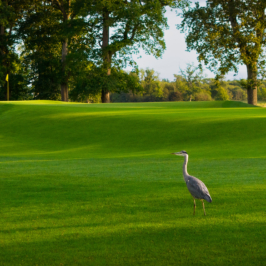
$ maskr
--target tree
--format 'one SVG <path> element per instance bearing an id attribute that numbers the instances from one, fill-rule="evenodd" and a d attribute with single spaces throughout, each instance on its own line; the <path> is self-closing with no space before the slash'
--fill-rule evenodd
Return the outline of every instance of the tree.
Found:
<path id="1" fill-rule="evenodd" d="M 82 18 L 81 14 L 84 12 L 84 5 L 83 1 L 73 0 L 49 0 L 54 8 L 60 12 L 59 27 L 60 27 L 61 55 L 61 101 L 68 101 L 68 82 L 71 74 L 70 65 L 72 69 L 74 67 L 70 59 L 69 52 L 71 52 L 71 47 L 69 50 L 69 45 L 76 44 L 75 48 L 77 49 L 81 48 L 77 46 L 77 39 L 81 39 L 83 36 L 83 42 L 86 38 L 84 35 L 88 37 L 86 42 L 89 46 L 94 44 L 90 36 L 91 32 L 90 33 L 91 29 L 88 30 L 89 23 L 87 23 L 85 18 Z M 83 46 L 82 47 L 86 51 L 88 51 L 88 47 Z M 82 53 L 78 49 L 79 57 Z M 85 34 L 84 29 L 88 29 Z M 75 52 L 72 48 L 72 53 L 76 53 Z M 84 42 L 81 43 L 84 44 Z"/>
<path id="2" fill-rule="evenodd" d="M 28 71 L 28 79 L 35 99 L 44 99 L 57 100 L 60 93 L 60 82 L 61 78 L 60 59 L 60 30 L 58 26 L 58 20 L 59 12 L 54 10 L 50 3 L 44 1 L 40 2 L 37 1 L 30 6 L 28 10 L 24 14 L 24 19 L 20 24 L 18 29 L 19 35 L 23 42 L 22 48 L 22 63 Z"/>
<path id="3" fill-rule="evenodd" d="M 259 87 L 259 94 L 258 92 L 259 99 L 265 101 L 266 99 L 266 88 L 265 87 L 261 87 L 260 89 Z"/>
<path id="4" fill-rule="evenodd" d="M 199 55 L 198 60 L 208 66 L 210 70 L 215 71 L 217 76 L 222 76 L 229 71 L 233 70 L 237 73 L 237 64 L 246 64 L 248 76 L 247 90 L 248 94 L 248 104 L 257 105 L 257 96 L 258 76 L 262 77 L 265 75 L 264 70 L 265 63 L 263 49 L 265 45 L 265 28 L 266 24 L 265 19 L 265 14 L 266 2 L 258 0 L 208 0 L 205 7 L 200 7 L 199 3 L 195 3 L 195 7 L 187 9 L 183 13 L 183 20 L 179 27 L 182 31 L 187 33 L 186 40 L 188 50 L 196 50 Z"/>
<path id="5" fill-rule="evenodd" d="M 177 101 L 183 99 L 182 96 L 182 94 L 176 89 L 175 82 L 170 82 L 169 79 L 163 79 L 160 83 L 160 87 L 162 88 L 163 92 L 163 100 L 166 101 Z"/>
<path id="6" fill-rule="evenodd" d="M 73 20 L 76 15 L 71 7 L 71 0 L 51 0 L 52 3 L 54 7 L 60 11 L 62 24 L 64 28 L 64 33 L 66 34 L 61 34 L 61 41 L 62 45 L 61 54 L 61 68 L 62 72 L 61 87 L 61 100 L 64 101 L 68 101 L 68 84 L 69 74 L 67 70 L 67 63 L 68 47 L 69 35 L 66 28 L 70 28 L 72 23 L 68 23 Z"/>
<path id="7" fill-rule="evenodd" d="M 134 0 L 130 1 L 120 0 L 102 0 L 100 1 L 92 1 L 92 8 L 90 5 L 90 19 L 93 19 L 96 30 L 95 35 L 99 45 L 95 63 L 105 69 L 105 75 L 111 75 L 111 69 L 113 65 L 118 66 L 124 66 L 128 63 L 133 64 L 130 55 L 133 53 L 138 53 L 140 48 L 144 49 L 147 53 L 155 55 L 156 57 L 160 57 L 165 47 L 163 30 L 167 27 L 167 20 L 164 15 L 165 11 L 165 6 L 178 7 L 178 1 L 168 0 L 157 0 L 153 1 L 143 0 Z M 102 102 L 105 103 L 110 101 L 109 91 L 106 84 L 106 88 L 102 87 Z"/>
<path id="8" fill-rule="evenodd" d="M 17 1 L 11 0 L 6 0 L 4 1 L 0 1 L 0 96 L 1 100 L 6 99 L 6 75 L 8 74 L 10 77 L 10 98 L 14 100 L 20 97 L 27 89 L 24 85 L 26 86 L 24 82 L 24 77 L 21 71 L 21 66 L 18 55 L 16 54 L 15 47 L 17 43 L 17 28 L 23 16 L 23 13 L 27 8 L 30 2 L 26 0 Z"/>
<path id="9" fill-rule="evenodd" d="M 146 70 L 142 69 L 140 70 L 141 76 L 140 78 L 142 87 L 143 87 L 143 96 L 146 96 L 146 99 L 149 101 L 155 101 L 157 97 L 158 98 L 161 98 L 163 95 L 163 91 L 160 85 L 159 76 L 153 69 L 149 69 L 147 68 Z"/>
<path id="10" fill-rule="evenodd" d="M 182 94 L 178 91 L 174 91 L 170 92 L 168 99 L 169 97 L 169 101 L 183 101 L 183 99 Z"/>
<path id="11" fill-rule="evenodd" d="M 83 9 L 82 1 L 54 0 L 48 0 L 44 1 L 36 1 L 26 13 L 25 11 L 24 19 L 19 28 L 20 36 L 23 41 L 23 49 L 24 63 L 29 66 L 29 73 L 31 85 L 36 98 L 41 99 L 51 99 L 55 100 L 59 99 L 60 92 L 62 101 L 68 101 L 69 81 L 71 84 L 75 83 L 72 79 L 79 79 L 80 75 L 84 75 L 86 69 L 89 63 L 89 58 L 93 43 L 93 39 L 90 34 L 91 30 L 90 24 L 85 19 L 81 17 L 80 13 Z"/>
<path id="12" fill-rule="evenodd" d="M 216 88 L 216 93 L 215 100 L 222 101 L 224 101 L 229 100 L 229 96 L 226 90 L 226 89 L 221 86 L 220 86 Z"/>
<path id="13" fill-rule="evenodd" d="M 70 93 L 70 98 L 75 101 L 88 102 L 88 99 L 96 96 L 101 91 L 105 89 L 118 93 L 123 92 L 128 92 L 130 91 L 134 93 L 142 90 L 139 79 L 137 73 L 133 72 L 128 73 L 122 70 L 118 70 L 117 68 L 112 68 L 112 75 L 105 75 L 105 68 L 100 68 L 94 65 L 90 65 L 92 66 L 87 69 L 87 75 L 85 75 L 77 81 L 74 88 Z"/>
<path id="14" fill-rule="evenodd" d="M 186 89 L 183 93 L 187 99 L 192 100 L 193 93 L 194 94 L 200 91 L 199 84 L 203 77 L 202 75 L 202 71 L 197 67 L 193 65 L 195 64 L 187 64 L 187 68 L 184 70 L 183 71 L 180 67 L 180 73 L 183 80 L 186 84 Z M 178 79 L 178 75 L 173 75 L 177 78 L 175 79 Z"/>

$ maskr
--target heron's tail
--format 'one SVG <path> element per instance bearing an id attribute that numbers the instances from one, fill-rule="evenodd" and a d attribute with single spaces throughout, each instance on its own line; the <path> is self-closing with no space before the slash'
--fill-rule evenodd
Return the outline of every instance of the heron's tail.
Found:
<path id="1" fill-rule="evenodd" d="M 210 195 L 206 195 L 205 198 L 206 201 L 210 203 L 212 202 L 212 199 Z"/>

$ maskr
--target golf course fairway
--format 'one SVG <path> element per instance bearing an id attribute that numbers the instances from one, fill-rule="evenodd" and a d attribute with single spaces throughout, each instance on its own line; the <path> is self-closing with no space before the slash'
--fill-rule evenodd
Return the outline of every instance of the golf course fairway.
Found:
<path id="1" fill-rule="evenodd" d="M 182 102 L 93 104 L 65 103 L 53 101 L 24 101 L 20 102 L 0 102 L 0 265 L 97 265 L 150 265 L 265 265 L 266 232 L 266 108 L 251 106 L 241 102 Z M 189 154 L 188 173 L 202 180 L 208 187 L 213 203 L 205 202 L 206 213 L 204 217 L 201 202 L 197 201 L 196 215 L 193 217 L 193 199 L 188 191 L 182 175 L 183 158 L 170 153 L 185 150 Z"/>

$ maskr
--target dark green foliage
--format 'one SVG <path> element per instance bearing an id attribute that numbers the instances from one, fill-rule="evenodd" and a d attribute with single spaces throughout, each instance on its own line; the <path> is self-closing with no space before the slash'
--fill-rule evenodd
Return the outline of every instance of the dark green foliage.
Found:
<path id="1" fill-rule="evenodd" d="M 172 91 L 169 95 L 168 97 L 169 101 L 182 101 L 183 99 L 181 92 L 178 91 L 174 92 L 176 91 Z"/>
<path id="2" fill-rule="evenodd" d="M 60 85 L 69 80 L 73 83 L 73 80 L 78 80 L 86 69 L 89 63 L 89 55 L 93 41 L 91 37 L 90 28 L 89 24 L 83 19 L 79 17 L 75 19 L 73 18 L 69 21 L 62 22 L 62 12 L 49 1 L 44 2 L 38 2 L 37 5 L 32 5 L 19 29 L 20 35 L 24 43 L 23 49 L 24 63 L 28 68 L 32 90 L 36 99 L 60 99 L 60 94 L 61 90 Z M 68 39 L 68 53 L 64 62 L 64 69 L 62 66 L 62 41 Z M 73 9 L 78 12 L 77 6 L 73 3 Z"/>
<path id="3" fill-rule="evenodd" d="M 27 71 L 25 71 L 21 64 L 21 59 L 18 55 L 16 51 L 16 45 L 18 44 L 19 40 L 17 33 L 17 29 L 22 19 L 24 10 L 28 8 L 29 4 L 28 0 L 20 1 L 7 0 L 5 1 L 0 1 L 0 100 L 7 100 L 7 90 L 6 75 L 9 74 L 10 85 L 9 87 L 11 100 L 24 99 L 29 98 L 27 85 L 28 81 L 26 79 Z"/>
<path id="4" fill-rule="evenodd" d="M 61 78 L 60 75 L 61 70 L 60 67 L 60 46 L 59 29 L 57 21 L 59 13 L 55 12 L 51 6 L 45 2 L 38 2 L 34 5 L 32 5 L 26 14 L 24 21 L 20 24 L 19 33 L 24 45 L 22 47 L 23 64 L 28 73 L 28 79 L 31 86 L 31 91 L 33 94 L 35 99 L 46 99 L 57 100 L 60 92 L 60 87 L 59 87 Z"/>
<path id="5" fill-rule="evenodd" d="M 112 74 L 108 76 L 106 73 L 105 68 L 101 68 L 93 66 L 87 70 L 87 74 L 81 77 L 73 84 L 74 88 L 70 91 L 70 99 L 74 101 L 78 101 L 85 102 L 92 96 L 99 94 L 102 90 L 106 88 L 110 91 L 118 93 L 121 92 L 128 92 L 130 91 L 134 93 L 142 90 L 139 79 L 137 74 L 133 72 L 129 73 L 123 71 L 116 68 L 112 68 Z"/>
<path id="6" fill-rule="evenodd" d="M 9 100 L 13 101 L 16 100 L 25 100 L 34 98 L 30 95 L 30 89 L 27 85 L 27 80 L 24 73 L 21 71 L 19 72 L 14 72 L 17 74 L 10 74 L 9 77 Z M 3 87 L 3 90 L 1 90 L 0 100 L 6 100 L 6 87 Z"/>
<path id="7" fill-rule="evenodd" d="M 10 74 L 9 75 L 9 100 L 22 100 L 31 99 L 32 97 L 30 93 L 30 89 L 28 85 L 27 73 L 24 68 L 23 70 L 23 65 L 21 65 L 15 53 L 13 53 L 14 58 L 10 61 L 12 61 L 11 67 L 9 67 Z M 2 101 L 7 99 L 7 81 L 3 82 L 2 81 L 2 85 L 0 85 L 0 100 Z M 5 78 L 6 80 L 6 76 L 5 74 Z"/>

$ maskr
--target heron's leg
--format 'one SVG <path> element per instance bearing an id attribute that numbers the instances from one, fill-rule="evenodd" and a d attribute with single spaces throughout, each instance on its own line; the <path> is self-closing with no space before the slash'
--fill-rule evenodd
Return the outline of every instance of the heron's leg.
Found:
<path id="1" fill-rule="evenodd" d="M 195 215 L 196 204 L 195 199 L 196 198 L 192 198 L 194 199 L 194 210 L 193 215 Z"/>
<path id="2" fill-rule="evenodd" d="M 202 201 L 203 208 L 204 212 L 205 217 L 206 215 L 204 203 L 203 199 Z"/>

